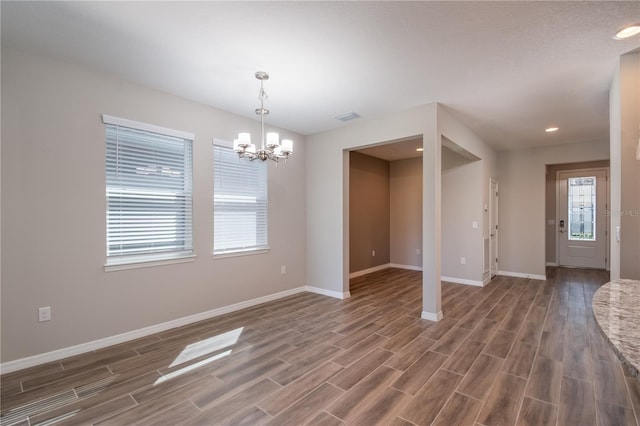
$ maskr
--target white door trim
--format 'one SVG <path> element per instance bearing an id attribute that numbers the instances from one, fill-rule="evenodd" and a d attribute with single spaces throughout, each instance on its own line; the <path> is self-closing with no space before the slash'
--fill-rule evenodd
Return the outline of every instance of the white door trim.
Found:
<path id="1" fill-rule="evenodd" d="M 489 279 L 499 274 L 499 261 L 493 261 L 498 257 L 499 247 L 498 249 L 499 239 L 499 229 L 494 229 L 492 225 L 498 225 L 499 221 L 499 211 L 498 207 L 499 193 L 499 182 L 491 178 L 489 180 L 489 201 L 488 199 L 489 207 L 489 236 Z M 493 245 L 491 235 L 495 233 L 495 251 Z M 496 194 L 493 193 L 493 187 L 495 183 L 495 190 Z M 494 216 L 495 218 L 495 224 L 492 223 Z"/>

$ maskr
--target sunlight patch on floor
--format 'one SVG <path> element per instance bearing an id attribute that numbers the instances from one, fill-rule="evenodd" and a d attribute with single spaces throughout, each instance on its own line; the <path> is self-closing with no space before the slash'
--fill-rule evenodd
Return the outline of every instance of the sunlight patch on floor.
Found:
<path id="1" fill-rule="evenodd" d="M 220 334 L 211 337 L 204 340 L 198 341 L 187 346 L 185 348 L 174 360 L 169 366 L 169 368 L 176 366 L 200 357 L 220 350 L 235 344 L 243 331 L 244 327 L 242 327 Z"/>
<path id="2" fill-rule="evenodd" d="M 225 357 L 231 354 L 233 350 L 228 350 L 218 354 L 185 367 L 167 374 L 159 378 L 154 382 L 154 386 L 165 382 L 199 368 L 203 366 Z"/>

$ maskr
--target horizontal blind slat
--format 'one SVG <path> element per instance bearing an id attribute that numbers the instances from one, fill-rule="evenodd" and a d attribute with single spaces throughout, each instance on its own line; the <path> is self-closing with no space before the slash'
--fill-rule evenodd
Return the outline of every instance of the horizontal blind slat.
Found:
<path id="1" fill-rule="evenodd" d="M 107 250 L 107 257 L 160 253 L 192 251 L 192 140 L 111 124 L 105 124 L 106 144 Z"/>
<path id="2" fill-rule="evenodd" d="M 267 171 L 266 164 L 261 162 L 252 162 L 245 159 L 239 159 L 237 155 L 232 149 L 215 145 L 214 150 L 214 253 L 265 248 L 268 246 L 267 221 L 268 200 L 267 195 Z"/>

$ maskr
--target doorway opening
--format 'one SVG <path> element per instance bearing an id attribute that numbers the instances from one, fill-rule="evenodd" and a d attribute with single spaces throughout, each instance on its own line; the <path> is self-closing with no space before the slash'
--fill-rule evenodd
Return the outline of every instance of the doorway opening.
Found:
<path id="1" fill-rule="evenodd" d="M 422 150 L 423 140 L 422 135 L 363 148 L 348 152 L 349 158 L 349 279 L 391 267 L 422 271 Z"/>

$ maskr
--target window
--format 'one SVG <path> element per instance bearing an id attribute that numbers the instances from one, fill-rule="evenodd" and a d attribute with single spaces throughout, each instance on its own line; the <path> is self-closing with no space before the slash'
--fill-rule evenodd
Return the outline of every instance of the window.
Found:
<path id="1" fill-rule="evenodd" d="M 228 146 L 216 145 L 214 147 L 214 254 L 220 254 L 261 250 L 268 248 L 267 228 L 267 171 L 266 164 L 260 161 L 250 161 L 246 159 L 239 159 L 237 154 Z"/>
<path id="2" fill-rule="evenodd" d="M 114 265 L 170 259 L 193 256 L 192 233 L 192 149 L 193 135 L 105 115 L 104 119 L 106 135 L 107 265 Z"/>
<path id="3" fill-rule="evenodd" d="M 596 197 L 596 176 L 589 177 L 569 178 L 568 181 L 569 192 L 568 190 L 569 226 L 569 240 L 578 240 L 595 241 L 595 229 L 596 223 L 595 219 Z"/>

